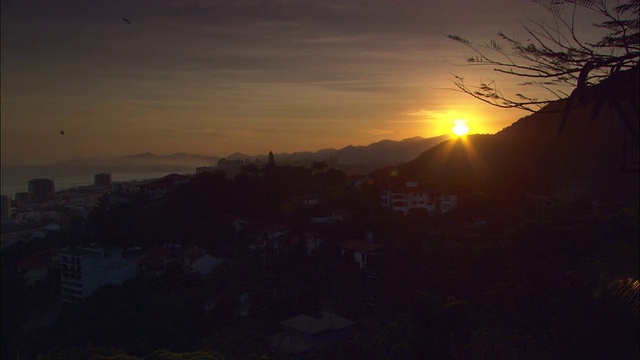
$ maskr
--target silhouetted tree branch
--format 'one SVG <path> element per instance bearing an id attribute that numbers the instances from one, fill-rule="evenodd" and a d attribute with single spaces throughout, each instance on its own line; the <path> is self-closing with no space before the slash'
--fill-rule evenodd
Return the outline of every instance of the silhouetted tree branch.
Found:
<path id="1" fill-rule="evenodd" d="M 640 51 L 638 14 L 640 6 L 640 0 L 631 0 L 624 4 L 615 6 L 609 6 L 605 0 L 537 0 L 539 4 L 550 13 L 554 21 L 548 23 L 530 20 L 530 24 L 521 24 L 530 37 L 524 41 L 513 38 L 502 32 L 498 32 L 499 39 L 480 44 L 472 42 L 458 35 L 448 35 L 449 38 L 470 48 L 475 53 L 466 59 L 468 65 L 481 66 L 490 66 L 497 72 L 529 79 L 518 84 L 544 89 L 548 96 L 544 98 L 518 93 L 512 97 L 504 94 L 498 88 L 495 81 L 483 81 L 477 86 L 469 86 L 461 76 L 455 76 L 454 83 L 458 89 L 486 103 L 503 108 L 517 108 L 533 112 L 540 111 L 549 101 L 569 99 L 567 109 L 572 108 L 573 98 L 578 98 L 583 105 L 585 101 L 584 89 L 598 84 L 618 73 L 633 70 L 637 71 Z M 599 14 L 603 20 L 596 27 L 610 30 L 609 34 L 596 43 L 582 41 L 576 31 L 576 12 L 580 7 Z M 637 94 L 633 100 L 637 103 Z M 562 127 L 567 120 L 563 119 Z"/>

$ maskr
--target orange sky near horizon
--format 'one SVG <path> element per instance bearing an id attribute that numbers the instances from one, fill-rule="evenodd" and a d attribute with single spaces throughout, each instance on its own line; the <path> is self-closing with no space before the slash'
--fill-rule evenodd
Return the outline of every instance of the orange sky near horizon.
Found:
<path id="1" fill-rule="evenodd" d="M 291 0 L 270 1 L 244 0 L 236 2 L 209 0 L 189 4 L 164 0 L 135 2 L 120 0 L 98 3 L 76 0 L 41 2 L 35 1 L 8 1 L 2 10 L 1 124 L 2 164 L 43 164 L 78 158 L 107 158 L 146 152 L 165 154 L 180 152 L 223 157 L 239 151 L 249 155 L 303 151 L 368 144 L 385 139 L 400 140 L 416 136 L 428 137 L 449 134 L 456 118 L 466 120 L 471 133 L 494 133 L 529 114 L 525 111 L 498 109 L 453 90 L 453 74 L 462 75 L 473 85 L 488 77 L 497 78 L 488 68 L 460 67 L 470 50 L 444 36 L 452 32 L 480 42 L 493 38 L 499 30 L 522 37 L 519 19 L 545 15 L 535 3 L 521 0 L 492 0 L 481 3 L 463 0 L 432 4 L 417 0 L 365 0 L 302 2 Z M 516 80 L 498 76 L 505 92 L 519 91 Z M 121 21 L 125 14 L 131 25 Z"/>

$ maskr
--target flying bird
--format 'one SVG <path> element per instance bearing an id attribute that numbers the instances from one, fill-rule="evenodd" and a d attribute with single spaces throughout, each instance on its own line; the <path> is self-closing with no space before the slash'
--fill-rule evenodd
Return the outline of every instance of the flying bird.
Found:
<path id="1" fill-rule="evenodd" d="M 128 24 L 131 24 L 129 20 L 128 19 L 123 17 L 122 20 Z"/>
<path id="2" fill-rule="evenodd" d="M 64 135 L 66 133 L 64 131 L 60 131 L 60 135 Z"/>

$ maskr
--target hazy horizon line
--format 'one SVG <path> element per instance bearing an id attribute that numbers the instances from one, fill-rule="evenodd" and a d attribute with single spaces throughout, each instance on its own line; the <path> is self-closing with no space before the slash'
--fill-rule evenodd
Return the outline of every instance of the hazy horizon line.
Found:
<path id="1" fill-rule="evenodd" d="M 24 162 L 16 163 L 3 161 L 0 166 L 45 166 L 68 165 L 75 161 L 98 160 L 104 161 L 122 159 L 120 158 L 149 154 L 157 156 L 170 156 L 183 154 L 193 156 L 210 157 L 220 159 L 227 158 L 234 155 L 239 154 L 249 157 L 255 157 L 268 156 L 268 153 L 262 153 L 254 155 L 247 154 L 240 151 L 233 152 L 226 156 L 199 154 L 180 151 L 162 154 L 148 151 L 121 155 L 115 155 L 108 157 L 101 156 L 91 157 L 79 157 L 62 160 L 52 161 L 44 163 L 30 162 Z M 314 153 L 324 150 L 334 150 L 338 151 L 346 148 L 350 146 L 357 147 L 364 147 L 385 141 L 401 142 L 405 140 L 417 138 L 428 139 L 436 138 L 446 136 L 452 137 L 454 135 L 448 134 L 439 135 L 426 137 L 418 135 L 397 140 L 386 138 L 364 145 L 359 145 L 349 144 L 339 148 L 329 147 L 325 147 L 314 150 L 300 150 L 289 152 L 283 152 L 273 153 L 276 155 L 303 153 L 307 152 Z M 85 163 L 83 166 L 87 166 Z"/>

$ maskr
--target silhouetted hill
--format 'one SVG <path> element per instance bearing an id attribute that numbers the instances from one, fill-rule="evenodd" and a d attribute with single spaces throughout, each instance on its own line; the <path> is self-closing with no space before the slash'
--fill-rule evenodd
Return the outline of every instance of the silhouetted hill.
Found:
<path id="1" fill-rule="evenodd" d="M 399 141 L 385 140 L 365 146 L 348 146 L 339 150 L 328 148 L 319 150 L 315 152 L 306 151 L 300 152 L 275 154 L 276 162 L 282 164 L 308 166 L 314 161 L 320 161 L 333 159 L 335 165 L 347 172 L 353 172 L 363 173 L 371 171 L 382 166 L 394 165 L 413 159 L 421 153 L 435 145 L 450 138 L 449 134 L 436 137 L 428 138 L 416 137 Z M 147 152 L 142 154 L 129 155 L 116 158 L 102 159 L 79 158 L 59 164 L 66 166 L 107 168 L 112 169 L 116 168 L 120 169 L 125 168 L 171 167 L 172 171 L 182 172 L 192 170 L 201 166 L 216 166 L 220 157 L 181 153 L 162 155 Z M 228 160 L 249 159 L 260 159 L 263 163 L 267 161 L 267 154 L 249 155 L 241 153 L 234 153 L 224 158 Z"/>
<path id="2" fill-rule="evenodd" d="M 475 135 L 447 141 L 428 150 L 412 161 L 397 167 L 399 178 L 414 178 L 451 185 L 476 183 L 498 188 L 515 186 L 525 191 L 548 194 L 573 187 L 585 189 L 592 195 L 605 198 L 638 196 L 638 172 L 623 171 L 623 155 L 625 143 L 631 144 L 631 136 L 612 108 L 605 107 L 594 121 L 589 120 L 594 102 L 589 103 L 586 107 L 573 109 L 564 131 L 558 132 L 565 101 L 550 104 L 542 111 L 523 118 L 494 135 Z M 637 161 L 637 147 L 634 154 Z M 628 106 L 627 111 L 634 112 Z"/>
<path id="3" fill-rule="evenodd" d="M 338 160 L 339 164 L 353 164 L 376 163 L 388 165 L 392 165 L 411 160 L 426 150 L 444 141 L 450 139 L 450 135 L 443 135 L 429 138 L 415 137 L 400 141 L 384 140 L 365 146 L 349 146 L 342 149 L 337 152 Z"/>
<path id="4" fill-rule="evenodd" d="M 384 140 L 365 146 L 355 146 L 351 145 L 338 150 L 331 148 L 322 149 L 315 152 L 306 151 L 300 152 L 274 154 L 277 163 L 293 165 L 308 165 L 314 161 L 322 161 L 332 158 L 337 159 L 338 168 L 347 169 L 357 169 L 361 172 L 370 171 L 381 166 L 394 165 L 411 160 L 426 150 L 444 141 L 450 139 L 451 135 L 442 135 L 437 137 L 425 138 L 419 136 L 399 141 L 389 140 Z M 259 159 L 266 162 L 267 155 L 263 154 L 252 156 L 240 153 L 235 153 L 224 158 L 228 160 L 246 159 Z"/>

